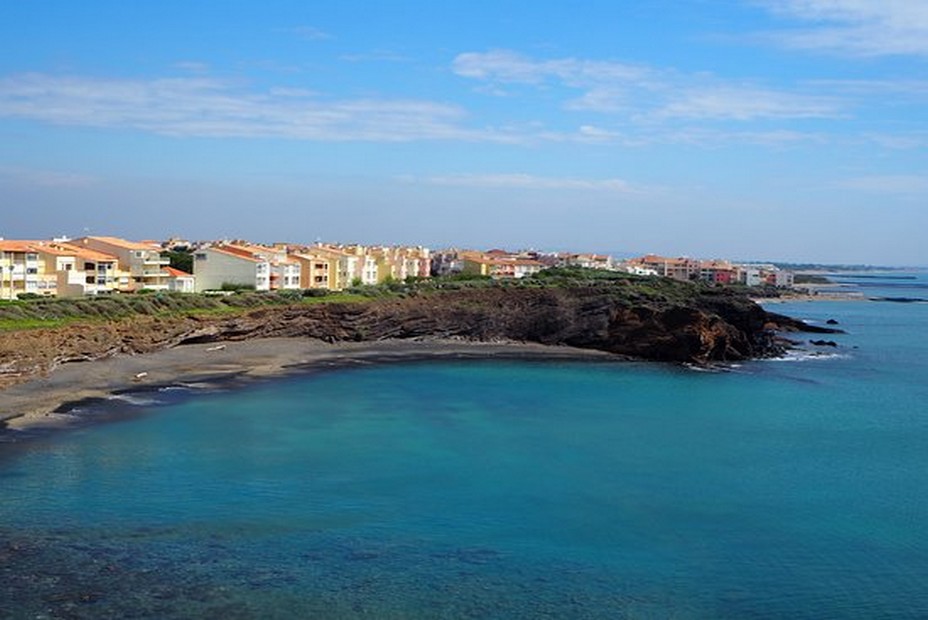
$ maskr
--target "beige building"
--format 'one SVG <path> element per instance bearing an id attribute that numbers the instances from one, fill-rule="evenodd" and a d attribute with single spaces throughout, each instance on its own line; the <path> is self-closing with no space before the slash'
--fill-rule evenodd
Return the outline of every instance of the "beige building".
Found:
<path id="1" fill-rule="evenodd" d="M 61 242 L 43 242 L 35 247 L 45 265 L 46 277 L 55 279 L 55 294 L 61 297 L 76 297 L 88 295 L 109 294 L 119 290 L 120 282 L 125 283 L 129 281 L 129 274 L 119 271 L 118 260 L 115 256 L 83 247 Z"/>
<path id="2" fill-rule="evenodd" d="M 464 251 L 460 253 L 463 264 L 463 273 L 474 275 L 488 276 L 497 279 L 516 279 L 525 277 L 538 272 L 545 268 L 544 264 L 538 261 L 510 256 L 500 251 L 496 251 L 492 253 L 485 253 Z"/>
<path id="3" fill-rule="evenodd" d="M 32 242 L 17 240 L 0 240 L 0 299 L 14 300 L 21 294 L 26 293 L 41 294 L 39 287 L 41 265 L 38 254 L 32 246 Z"/>
<path id="4" fill-rule="evenodd" d="M 119 289 L 126 291 L 133 291 L 145 289 L 154 290 L 168 290 L 168 276 L 162 269 L 170 264 L 169 259 L 161 257 L 161 248 L 152 243 L 135 242 L 113 237 L 102 237 L 92 236 L 74 240 L 71 244 L 112 255 L 117 258 L 120 271 L 128 273 L 127 282 L 120 278 Z"/>
<path id="5" fill-rule="evenodd" d="M 335 290 L 334 284 L 337 277 L 333 272 L 333 264 L 338 262 L 321 253 L 305 252 L 298 252 L 289 254 L 290 259 L 300 263 L 300 288 L 307 289 L 316 289 Z"/>

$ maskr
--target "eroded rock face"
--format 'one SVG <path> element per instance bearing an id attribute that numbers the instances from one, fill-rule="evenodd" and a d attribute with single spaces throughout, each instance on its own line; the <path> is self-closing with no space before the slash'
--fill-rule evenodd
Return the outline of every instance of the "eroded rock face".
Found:
<path id="1" fill-rule="evenodd" d="M 782 346 L 771 330 L 803 330 L 808 326 L 787 317 L 768 313 L 746 298 L 725 293 L 696 295 L 682 303 L 663 300 L 631 300 L 606 287 L 591 286 L 572 288 L 493 288 L 442 292 L 353 304 L 303 304 L 263 308 L 232 317 L 173 316 L 169 318 L 144 316 L 104 323 L 75 324 L 62 328 L 0 333 L 0 388 L 49 371 L 61 363 L 92 360 L 113 355 L 144 353 L 179 345 L 267 337 L 307 337 L 331 342 L 426 338 L 454 338 L 476 341 L 518 341 L 596 349 L 645 360 L 699 363 L 739 360 L 781 354 Z"/>

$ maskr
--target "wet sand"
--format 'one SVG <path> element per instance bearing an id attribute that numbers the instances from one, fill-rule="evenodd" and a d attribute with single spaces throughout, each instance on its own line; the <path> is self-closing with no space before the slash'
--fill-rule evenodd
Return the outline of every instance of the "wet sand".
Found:
<path id="1" fill-rule="evenodd" d="M 0 429 L 21 430 L 69 426 L 75 418 L 67 413 L 70 403 L 106 398 L 116 394 L 181 384 L 237 381 L 241 382 L 302 372 L 310 369 L 434 358 L 455 359 L 485 359 L 489 358 L 565 360 L 572 359 L 619 360 L 623 357 L 600 351 L 526 343 L 483 343 L 449 340 L 403 340 L 331 344 L 315 340 L 292 338 L 270 338 L 242 341 L 180 346 L 144 355 L 120 356 L 88 362 L 69 363 L 47 375 L 0 391 Z"/>

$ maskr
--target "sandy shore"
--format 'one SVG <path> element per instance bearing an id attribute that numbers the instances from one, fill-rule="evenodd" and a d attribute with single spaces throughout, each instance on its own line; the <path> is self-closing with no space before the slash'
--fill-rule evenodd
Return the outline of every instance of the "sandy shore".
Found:
<path id="1" fill-rule="evenodd" d="M 58 368 L 48 376 L 35 379 L 0 392 L 0 428 L 19 430 L 65 426 L 73 422 L 75 417 L 66 413 L 67 403 L 96 398 L 103 398 L 126 391 L 141 390 L 183 383 L 223 382 L 233 379 L 244 381 L 284 375 L 321 367 L 432 358 L 461 359 L 476 358 L 543 359 L 584 359 L 617 360 L 622 358 L 605 352 L 567 347 L 522 343 L 480 343 L 440 340 L 412 341 L 386 341 L 330 344 L 315 340 L 291 338 L 269 338 L 244 341 L 181 346 L 144 355 L 120 356 L 89 362 L 71 363 Z"/>

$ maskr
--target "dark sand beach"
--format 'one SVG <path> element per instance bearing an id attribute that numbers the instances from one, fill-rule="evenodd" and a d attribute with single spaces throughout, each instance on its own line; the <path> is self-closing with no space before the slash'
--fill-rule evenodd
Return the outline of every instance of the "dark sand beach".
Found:
<path id="1" fill-rule="evenodd" d="M 406 361 L 431 358 L 460 359 L 474 358 L 619 360 L 624 358 L 606 352 L 568 347 L 512 342 L 487 343 L 452 340 L 394 340 L 331 344 L 316 340 L 300 338 L 266 338 L 242 341 L 185 345 L 141 355 L 122 355 L 93 361 L 69 363 L 59 367 L 49 374 L 4 390 L 0 402 L 0 424 L 13 431 L 69 426 L 76 420 L 69 412 L 74 404 L 134 391 L 143 391 L 185 383 L 239 383 L 302 372 L 313 369 L 361 364 Z"/>

